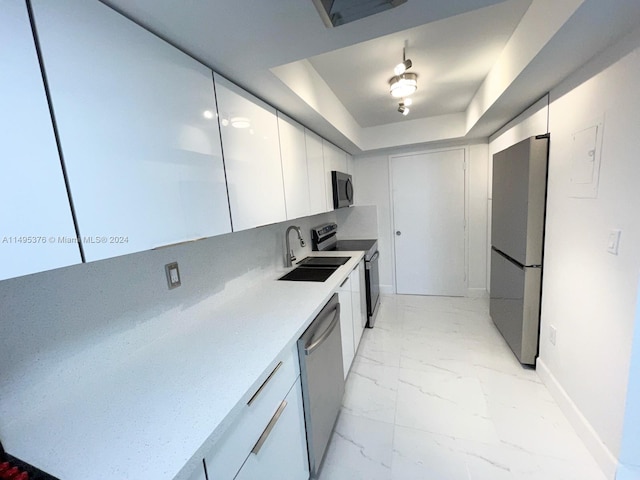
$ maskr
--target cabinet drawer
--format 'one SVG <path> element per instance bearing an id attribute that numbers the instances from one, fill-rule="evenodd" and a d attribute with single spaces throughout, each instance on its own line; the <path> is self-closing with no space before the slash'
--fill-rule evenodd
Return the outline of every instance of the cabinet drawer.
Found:
<path id="1" fill-rule="evenodd" d="M 298 379 L 281 405 L 280 415 L 272 420 L 268 428 L 260 437 L 261 443 L 254 447 L 235 480 L 263 480 L 273 479 L 306 480 L 309 476 L 304 419 L 300 381 Z"/>
<path id="2" fill-rule="evenodd" d="M 260 436 L 296 380 L 299 376 L 299 365 L 296 343 L 290 349 L 284 352 L 281 357 L 281 364 L 274 366 L 271 375 L 255 391 L 254 395 L 244 407 L 237 420 L 222 437 L 215 447 L 205 458 L 208 475 L 210 479 L 221 480 L 233 479 L 249 454 Z"/>

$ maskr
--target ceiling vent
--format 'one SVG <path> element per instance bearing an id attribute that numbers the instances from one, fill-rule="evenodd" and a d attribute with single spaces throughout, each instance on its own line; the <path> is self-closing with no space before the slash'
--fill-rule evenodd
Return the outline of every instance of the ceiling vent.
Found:
<path id="1" fill-rule="evenodd" d="M 327 27 L 334 27 L 355 21 L 368 16 L 382 12 L 406 3 L 407 0 L 312 0 L 318 11 L 323 21 Z"/>

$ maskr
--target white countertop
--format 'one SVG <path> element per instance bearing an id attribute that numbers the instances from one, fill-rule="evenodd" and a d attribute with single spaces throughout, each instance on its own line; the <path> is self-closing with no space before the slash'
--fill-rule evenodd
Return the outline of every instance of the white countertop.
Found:
<path id="1" fill-rule="evenodd" d="M 12 420 L 3 437 L 24 439 L 12 442 L 12 453 L 64 480 L 134 479 L 141 480 L 185 479 L 201 464 L 202 454 L 210 448 L 235 418 L 252 390 L 265 379 L 283 350 L 291 347 L 338 287 L 363 257 L 363 252 L 313 252 L 313 256 L 352 256 L 325 282 L 276 281 L 290 268 L 277 271 L 233 296 L 212 296 L 194 305 L 178 307 L 106 340 L 47 369 L 34 385 L 26 371 L 21 382 L 2 394 L 12 410 L 4 411 Z"/>

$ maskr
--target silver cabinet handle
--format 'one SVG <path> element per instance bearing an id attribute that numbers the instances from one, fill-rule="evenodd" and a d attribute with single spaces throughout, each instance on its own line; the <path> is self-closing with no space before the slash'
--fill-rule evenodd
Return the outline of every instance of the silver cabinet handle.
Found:
<path id="1" fill-rule="evenodd" d="M 259 388 L 249 400 L 246 404 L 250 406 L 262 391 L 275 374 L 280 367 L 281 367 L 283 363 L 284 362 L 280 361 Z"/>
<path id="2" fill-rule="evenodd" d="M 396 231 L 396 236 L 400 236 L 401 235 L 401 231 Z"/>
<path id="3" fill-rule="evenodd" d="M 257 455 L 270 434 L 274 427 L 284 410 L 287 405 L 287 401 L 283 400 L 271 419 L 255 445 L 251 451 L 251 453 Z"/>

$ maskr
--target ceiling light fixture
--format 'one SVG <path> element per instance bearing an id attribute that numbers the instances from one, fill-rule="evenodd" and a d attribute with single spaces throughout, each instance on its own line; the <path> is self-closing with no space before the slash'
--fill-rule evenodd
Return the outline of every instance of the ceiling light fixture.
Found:
<path id="1" fill-rule="evenodd" d="M 395 98 L 407 97 L 413 94 L 417 89 L 417 74 L 413 73 L 404 73 L 404 74 L 392 77 L 389 81 L 390 89 L 390 94 Z"/>
<path id="2" fill-rule="evenodd" d="M 412 67 L 412 62 L 410 59 L 406 59 L 406 52 L 403 47 L 403 61 L 394 68 L 395 75 L 389 80 L 390 94 L 395 98 L 403 98 L 412 95 L 417 89 L 417 74 L 413 73 L 406 73 L 407 70 Z"/>
<path id="3" fill-rule="evenodd" d="M 407 116 L 410 112 L 410 110 L 406 105 L 406 104 L 401 102 L 399 105 L 398 110 L 398 112 L 402 113 L 403 116 Z"/>
<path id="4" fill-rule="evenodd" d="M 412 61 L 409 59 L 405 59 L 404 56 L 404 48 L 403 50 L 403 62 L 402 62 L 395 66 L 394 71 L 395 75 L 400 75 L 406 72 L 406 70 L 407 70 L 412 67 Z"/>

